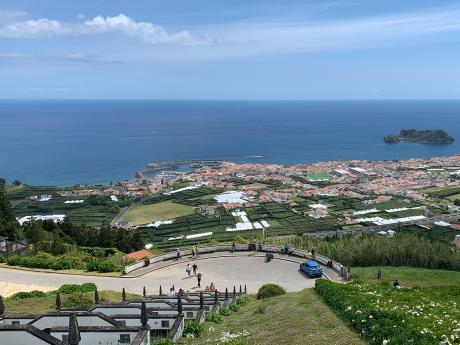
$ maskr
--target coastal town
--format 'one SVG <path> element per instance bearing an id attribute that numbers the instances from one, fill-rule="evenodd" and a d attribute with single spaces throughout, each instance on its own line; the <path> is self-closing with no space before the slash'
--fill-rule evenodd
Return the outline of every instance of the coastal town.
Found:
<path id="1" fill-rule="evenodd" d="M 334 161 L 284 166 L 275 164 L 237 163 L 226 161 L 214 161 L 210 164 L 195 162 L 181 171 L 171 168 L 172 164 L 163 164 L 164 170 L 157 171 L 153 174 L 109 185 L 87 186 L 78 186 L 36 195 L 24 194 L 27 188 L 18 190 L 22 199 L 27 198 L 27 203 L 19 200 L 14 188 L 11 193 L 19 216 L 17 221 L 21 224 L 32 219 L 63 221 L 65 217 L 78 221 L 80 213 L 75 210 L 87 209 L 95 198 L 100 198 L 111 205 L 104 221 L 110 221 L 113 226 L 129 229 L 140 229 L 150 249 L 156 246 L 169 248 L 192 241 L 229 240 L 238 235 L 250 238 L 262 238 L 266 236 L 282 236 L 300 233 L 311 237 L 359 231 L 375 231 L 387 235 L 406 225 L 417 225 L 422 228 L 443 227 L 449 229 L 452 242 L 458 243 L 460 239 L 454 233 L 459 230 L 460 194 L 460 156 L 454 156 L 392 161 Z M 50 204 L 47 214 L 32 214 L 38 203 L 42 212 Z M 80 221 L 87 224 L 87 218 Z"/>

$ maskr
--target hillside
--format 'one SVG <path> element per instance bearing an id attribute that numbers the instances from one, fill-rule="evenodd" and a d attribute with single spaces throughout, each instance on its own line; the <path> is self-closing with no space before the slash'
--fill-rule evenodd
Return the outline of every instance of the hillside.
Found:
<path id="1" fill-rule="evenodd" d="M 315 344 L 356 345 L 365 344 L 358 335 L 346 327 L 344 323 L 337 318 L 315 293 L 312 289 L 306 289 L 298 293 L 290 293 L 286 295 L 264 300 L 252 301 L 237 312 L 225 318 L 222 324 L 205 323 L 205 337 L 197 339 L 183 339 L 180 344 L 200 345 L 205 344 L 218 344 L 223 332 L 237 333 L 245 331 L 250 332 L 246 342 L 242 341 L 233 344 L 247 344 L 256 345 L 275 344 L 280 345 L 305 344 L 307 339 L 314 339 Z"/>

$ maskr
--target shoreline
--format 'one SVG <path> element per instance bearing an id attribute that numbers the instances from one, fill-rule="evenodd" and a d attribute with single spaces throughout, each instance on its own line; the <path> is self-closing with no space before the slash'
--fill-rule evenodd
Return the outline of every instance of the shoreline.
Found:
<path id="1" fill-rule="evenodd" d="M 403 162 L 416 161 L 427 161 L 435 159 L 445 159 L 453 157 L 460 157 L 460 152 L 446 155 L 437 155 L 426 157 L 414 157 L 406 159 L 374 159 L 376 160 L 368 159 L 339 159 L 324 161 L 299 162 L 291 164 L 283 164 L 272 162 L 256 162 L 250 161 L 240 162 L 224 159 L 220 159 L 221 162 L 239 165 L 246 165 L 251 164 L 261 166 L 277 166 L 285 168 L 289 168 L 299 166 L 313 166 L 326 163 L 330 164 L 335 163 L 339 164 L 350 163 L 354 164 L 367 163 Z M 68 189 L 75 187 L 76 183 L 70 184 L 54 184 L 51 182 L 40 184 L 42 183 L 30 183 L 25 180 L 21 183 L 31 186 L 44 187 L 50 187 Z M 103 183 L 96 182 L 94 183 L 81 183 L 80 186 L 97 187 L 104 187 L 110 185 L 110 178 L 109 182 Z M 129 182 L 139 180 L 136 176 L 137 172 L 133 172 L 130 178 L 120 179 L 120 182 L 125 181 Z M 154 164 L 159 164 L 175 162 L 180 162 L 180 160 L 175 161 L 169 161 L 152 163 L 146 163 L 143 165 Z M 178 174 L 190 172 L 193 170 L 192 169 L 185 171 L 172 170 L 172 172 Z M 12 181 L 15 177 L 0 176 Z M 187 160 L 190 161 L 208 161 L 206 160 Z M 405 142 L 402 143 L 409 143 L 413 144 L 413 142 Z M 116 179 L 111 180 L 115 181 Z"/>

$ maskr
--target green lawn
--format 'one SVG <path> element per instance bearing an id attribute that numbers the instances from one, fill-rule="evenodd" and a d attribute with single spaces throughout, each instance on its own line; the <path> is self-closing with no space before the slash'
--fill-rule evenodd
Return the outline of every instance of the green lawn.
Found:
<path id="1" fill-rule="evenodd" d="M 123 216 L 122 221 L 127 221 L 134 225 L 146 224 L 151 222 L 158 221 L 169 220 L 188 215 L 192 214 L 194 211 L 194 207 L 186 205 L 174 203 L 171 201 L 165 201 L 159 203 L 144 205 L 136 205 L 128 210 Z"/>
<path id="2" fill-rule="evenodd" d="M 381 267 L 382 275 L 382 280 L 392 282 L 396 279 L 400 282 L 402 286 L 409 287 L 417 286 L 422 287 L 460 285 L 460 272 L 453 271 L 418 268 L 406 267 Z M 352 270 L 353 279 L 368 282 L 375 283 L 378 270 L 378 267 L 354 267 Z"/>
<path id="3" fill-rule="evenodd" d="M 265 300 L 254 301 L 244 306 L 237 312 L 225 318 L 223 324 L 205 323 L 205 337 L 198 339 L 182 339 L 178 344 L 191 344 L 195 345 L 202 344 L 218 344 L 223 331 L 233 333 L 245 331 L 250 332 L 248 344 L 253 345 L 272 344 L 281 345 L 304 344 L 327 344 L 344 345 L 365 344 L 362 340 L 331 312 L 328 307 L 324 305 L 312 289 L 306 289 L 299 293 L 293 293 Z"/>
<path id="4" fill-rule="evenodd" d="M 49 296 L 47 297 L 31 298 L 19 300 L 13 300 L 5 299 L 5 310 L 8 315 L 36 315 L 47 312 L 54 311 L 55 309 L 55 296 Z M 99 295 L 102 302 L 117 302 L 121 301 L 121 292 L 111 291 L 100 291 Z M 137 295 L 127 293 L 127 297 L 132 299 L 140 297 Z M 67 295 L 63 295 L 62 297 L 63 303 L 65 300 Z M 92 298 L 94 294 L 92 293 L 88 293 Z"/>
<path id="5" fill-rule="evenodd" d="M 334 177 L 328 173 L 324 172 L 319 172 L 315 173 L 308 173 L 305 175 L 309 180 L 314 181 L 326 180 L 330 180 Z"/>

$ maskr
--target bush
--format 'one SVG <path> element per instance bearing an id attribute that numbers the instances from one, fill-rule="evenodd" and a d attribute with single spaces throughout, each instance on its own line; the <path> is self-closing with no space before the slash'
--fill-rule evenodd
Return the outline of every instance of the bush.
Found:
<path id="1" fill-rule="evenodd" d="M 238 311 L 240 307 L 236 304 L 231 304 L 229 307 L 230 310 L 234 312 L 237 312 Z"/>
<path id="2" fill-rule="evenodd" d="M 7 264 L 11 266 L 17 266 L 31 268 L 47 269 L 60 270 L 76 268 L 82 268 L 82 260 L 81 258 L 69 255 L 53 256 L 49 254 L 45 253 L 41 253 L 33 256 L 13 256 L 7 259 Z"/>
<path id="3" fill-rule="evenodd" d="M 218 311 L 219 315 L 223 316 L 227 316 L 231 315 L 231 310 L 227 307 L 220 307 Z"/>
<path id="4" fill-rule="evenodd" d="M 215 323 L 217 324 L 222 323 L 223 319 L 220 315 L 214 312 L 210 312 L 206 314 L 205 319 L 206 322 L 210 322 Z"/>
<path id="5" fill-rule="evenodd" d="M 193 337 L 197 338 L 201 337 L 204 333 L 204 326 L 193 320 L 186 320 L 183 333 L 183 336 L 187 337 L 191 335 Z"/>
<path id="6" fill-rule="evenodd" d="M 33 291 L 27 292 L 18 292 L 9 297 L 9 299 L 14 300 L 19 300 L 23 299 L 41 297 L 45 297 L 49 295 L 50 294 L 42 291 L 34 290 Z"/>
<path id="7" fill-rule="evenodd" d="M 284 295 L 286 292 L 282 287 L 276 284 L 266 284 L 259 288 L 257 295 L 257 299 L 262 299 L 269 298 L 277 296 Z"/>
<path id="8" fill-rule="evenodd" d="M 6 257 L 4 255 L 0 254 L 0 263 L 5 263 L 6 261 Z"/>
<path id="9" fill-rule="evenodd" d="M 102 273 L 112 272 L 121 271 L 122 267 L 119 265 L 114 264 L 113 262 L 106 260 L 90 260 L 87 264 L 86 268 L 88 272 L 89 271 L 96 271 Z"/>
<path id="10" fill-rule="evenodd" d="M 238 298 L 237 297 L 236 304 L 239 306 L 243 306 L 249 303 L 250 299 L 248 296 L 242 296 Z"/>
<path id="11" fill-rule="evenodd" d="M 81 285 L 75 284 L 65 284 L 59 287 L 60 288 L 56 291 L 62 294 L 70 294 L 78 292 L 82 292 L 82 293 L 95 291 L 97 288 L 95 284 L 93 283 L 85 283 Z"/>
<path id="12" fill-rule="evenodd" d="M 245 238 L 240 235 L 237 235 L 234 239 L 235 244 L 249 244 L 250 242 L 251 241 Z"/>
<path id="13" fill-rule="evenodd" d="M 162 339 L 156 339 L 152 340 L 151 345 L 175 345 L 174 341 L 170 339 L 164 338 Z"/>
<path id="14" fill-rule="evenodd" d="M 67 294 L 63 300 L 62 306 L 67 307 L 87 308 L 93 305 L 93 299 L 91 295 L 91 294 L 80 292 L 75 292 L 68 295 Z"/>

